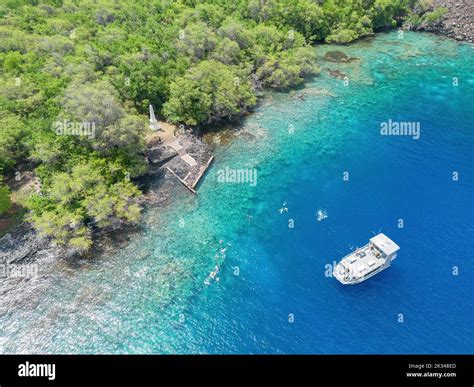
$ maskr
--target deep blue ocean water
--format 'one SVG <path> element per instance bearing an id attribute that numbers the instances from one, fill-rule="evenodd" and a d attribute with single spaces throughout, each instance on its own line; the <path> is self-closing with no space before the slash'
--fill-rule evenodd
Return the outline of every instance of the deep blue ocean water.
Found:
<path id="1" fill-rule="evenodd" d="M 25 290 L 7 305 L 0 318 L 3 352 L 123 353 L 474 353 L 474 132 L 473 127 L 474 47 L 427 34 L 405 33 L 401 40 L 395 31 L 347 46 L 317 46 L 322 74 L 297 92 L 270 94 L 253 115 L 249 116 L 230 144 L 219 144 L 219 135 L 214 136 L 216 160 L 199 189 L 197 199 L 177 185 L 177 197 L 171 208 L 150 210 L 145 216 L 143 231 L 123 249 L 72 269 L 60 262 L 37 280 L 19 284 Z M 391 267 L 360 285 L 346 287 L 325 274 L 326 268 L 381 230 L 402 247 Z M 380 123 L 390 120 L 420 122 L 421 134 L 418 140 L 405 136 L 380 136 Z M 224 167 L 257 169 L 257 186 L 217 182 L 218 171 Z M 339 50 L 356 59 L 348 63 L 334 63 L 324 59 L 325 52 Z M 220 265 L 219 282 L 203 283 L 216 264 L 216 254 Z M 338 69 L 347 75 L 349 83 L 329 76 L 327 69 Z M 328 218 L 317 221 L 318 209 L 326 213 Z M 349 180 L 344 182 L 343 173 L 348 172 Z M 459 180 L 453 180 L 453 172 L 458 172 Z M 397 227 L 402 218 L 404 228 Z"/>

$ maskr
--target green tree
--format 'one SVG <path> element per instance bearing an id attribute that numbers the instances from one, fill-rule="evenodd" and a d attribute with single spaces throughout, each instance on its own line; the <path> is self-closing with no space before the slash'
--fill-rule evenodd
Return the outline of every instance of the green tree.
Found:
<path id="1" fill-rule="evenodd" d="M 257 75 L 263 82 L 265 86 L 278 89 L 284 89 L 292 87 L 302 83 L 306 77 L 316 74 L 318 71 L 316 64 L 316 56 L 313 48 L 307 47 L 285 52 L 278 55 L 271 56 L 266 59 L 264 64 L 257 70 Z"/>
<path id="2" fill-rule="evenodd" d="M 215 32 L 207 26 L 207 24 L 203 22 L 198 22 L 196 23 L 192 23 L 188 25 L 183 29 L 179 31 L 176 42 L 176 46 L 179 51 L 190 58 L 194 61 L 198 61 L 203 59 L 213 50 L 216 45 L 216 39 Z"/>
<path id="3" fill-rule="evenodd" d="M 22 56 L 20 52 L 16 51 L 10 51 L 4 55 L 3 62 L 3 69 L 7 72 L 16 72 L 20 70 L 20 66 L 22 62 Z"/>
<path id="4" fill-rule="evenodd" d="M 82 253 L 92 246 L 92 237 L 91 226 L 102 228 L 114 228 L 124 223 L 136 223 L 140 218 L 139 191 L 127 178 L 126 172 L 117 165 L 108 165 L 102 160 L 95 160 L 90 162 L 75 165 L 70 171 L 55 173 L 48 180 L 42 196 L 34 195 L 29 202 L 29 206 L 32 211 L 30 220 L 41 234 L 52 237 L 57 244 L 65 246 L 75 252 Z"/>
<path id="5" fill-rule="evenodd" d="M 231 119 L 245 112 L 256 103 L 256 98 L 251 89 L 250 82 L 230 67 L 215 61 L 203 61 L 188 71 L 184 76 L 177 79 L 170 85 L 170 96 L 168 102 L 164 106 L 163 113 L 173 122 L 183 122 L 189 125 L 194 125 L 219 121 L 225 119 Z"/>
<path id="6" fill-rule="evenodd" d="M 23 137 L 25 134 L 24 125 L 19 117 L 13 114 L 6 112 L 0 112 L 0 170 L 7 169 L 15 164 L 24 154 L 24 150 L 21 142 Z"/>
<path id="7" fill-rule="evenodd" d="M 107 84 L 100 82 L 94 82 L 90 84 L 80 85 L 72 84 L 66 91 L 63 98 L 64 116 L 68 125 L 71 120 L 74 125 L 87 125 L 86 135 L 81 138 L 83 144 L 88 144 L 94 150 L 108 156 L 122 152 L 137 157 L 144 151 L 144 119 L 135 115 L 127 114 L 117 100 L 116 92 Z M 65 120 L 59 120 L 58 124 L 62 125 Z"/>
<path id="8" fill-rule="evenodd" d="M 5 186 L 2 182 L 1 176 L 0 178 L 0 215 L 4 213 L 10 209 L 11 207 L 10 192 L 7 186 Z"/>
<path id="9" fill-rule="evenodd" d="M 211 58 L 216 60 L 222 63 L 230 65 L 237 65 L 241 62 L 242 54 L 239 46 L 237 42 L 233 41 L 226 37 L 224 37 L 217 45 L 215 51 L 211 54 Z"/>
<path id="10" fill-rule="evenodd" d="M 339 26 L 339 27 L 331 32 L 331 34 L 326 37 L 326 41 L 329 43 L 348 43 L 358 38 L 359 36 L 356 31 L 346 28 L 342 27 L 344 26 Z"/>
<path id="11" fill-rule="evenodd" d="M 107 127 L 116 123 L 125 115 L 124 109 L 120 105 L 117 100 L 115 92 L 111 86 L 102 80 L 88 84 L 83 84 L 71 83 L 65 91 L 62 102 L 65 117 L 76 122 L 86 122 L 93 123 L 99 132 Z"/>

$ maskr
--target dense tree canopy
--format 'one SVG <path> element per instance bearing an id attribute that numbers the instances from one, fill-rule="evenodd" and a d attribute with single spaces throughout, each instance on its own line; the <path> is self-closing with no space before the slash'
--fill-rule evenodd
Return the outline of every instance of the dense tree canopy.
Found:
<path id="1" fill-rule="evenodd" d="M 140 214 L 140 209 L 137 199 L 139 195 L 138 189 L 129 181 L 125 177 L 126 173 L 118 163 L 110 165 L 103 160 L 94 160 L 73 166 L 68 172 L 56 172 L 48 179 L 41 195 L 33 195 L 30 202 L 32 210 L 31 219 L 40 233 L 54 237 L 58 244 L 65 244 L 81 253 L 91 247 L 91 234 L 86 224 L 93 224 L 100 228 L 104 228 L 118 225 L 124 222 L 138 222 Z"/>
<path id="2" fill-rule="evenodd" d="M 169 100 L 165 103 L 163 111 L 172 121 L 185 123 L 189 125 L 195 125 L 199 123 L 216 121 L 226 118 L 231 118 L 246 111 L 256 103 L 256 97 L 252 92 L 249 80 L 245 77 L 239 76 L 241 72 L 219 62 L 213 60 L 201 62 L 196 66 L 189 69 L 183 77 L 179 77 L 171 83 Z"/>
<path id="3" fill-rule="evenodd" d="M 30 202 L 31 220 L 40 232 L 78 251 L 86 251 L 91 245 L 91 230 L 137 221 L 140 211 L 137 200 L 140 194 L 132 180 L 147 171 L 143 155 L 146 112 L 151 102 L 157 112 L 175 124 L 201 125 L 234 119 L 255 106 L 258 88 L 288 89 L 302 83 L 308 77 L 317 73 L 314 48 L 309 45 L 318 41 L 345 43 L 372 33 L 375 29 L 393 26 L 408 12 L 415 0 L 176 0 L 4 0 L 0 6 L 0 169 L 6 174 L 12 174 L 18 165 L 30 163 L 41 181 L 41 192 L 32 196 Z M 7 208 L 7 189 L 0 185 L 0 210 Z"/>

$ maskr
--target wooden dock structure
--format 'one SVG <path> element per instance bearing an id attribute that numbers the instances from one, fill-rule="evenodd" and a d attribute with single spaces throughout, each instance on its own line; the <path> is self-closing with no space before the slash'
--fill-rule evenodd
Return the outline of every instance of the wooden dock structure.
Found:
<path id="1" fill-rule="evenodd" d="M 212 155 L 205 165 L 201 167 L 198 175 L 191 187 L 194 189 L 195 189 L 201 179 L 209 167 L 212 162 L 214 158 L 214 156 Z"/>

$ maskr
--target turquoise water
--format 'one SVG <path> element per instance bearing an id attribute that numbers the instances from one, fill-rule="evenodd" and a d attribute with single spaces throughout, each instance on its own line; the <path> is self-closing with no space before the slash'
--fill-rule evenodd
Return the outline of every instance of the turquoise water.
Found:
<path id="1" fill-rule="evenodd" d="M 304 88 L 290 94 L 272 94 L 245 122 L 230 144 L 215 145 L 216 161 L 194 197 L 179 186 L 175 203 L 168 209 L 152 209 L 145 215 L 143 227 L 122 250 L 73 267 L 64 262 L 45 264 L 38 279 L 18 283 L 15 289 L 3 292 L 1 305 L 2 347 L 3 352 L 110 353 L 474 353 L 473 217 L 474 213 L 474 133 L 473 129 L 474 47 L 426 34 L 405 33 L 402 40 L 394 32 L 345 47 L 316 47 L 323 73 Z M 325 275 L 325 266 L 341 258 L 381 229 L 402 247 L 392 267 L 358 286 L 346 287 Z M 421 136 L 417 141 L 407 136 L 380 136 L 380 123 L 390 120 L 420 122 Z M 257 185 L 217 182 L 218 170 L 226 167 L 257 169 Z M 357 60 L 339 64 L 324 60 L 324 53 L 338 49 Z M 338 69 L 348 76 L 349 83 L 330 77 L 325 69 Z M 220 266 L 219 281 L 203 282 L 218 262 Z M 327 213 L 327 219 L 317 221 L 317 210 Z M 459 173 L 459 181 L 452 180 L 454 170 Z M 343 172 L 349 172 L 349 181 L 343 181 Z M 404 228 L 397 228 L 399 219 L 403 219 Z M 458 86 L 453 86 L 453 76 L 458 78 Z"/>

